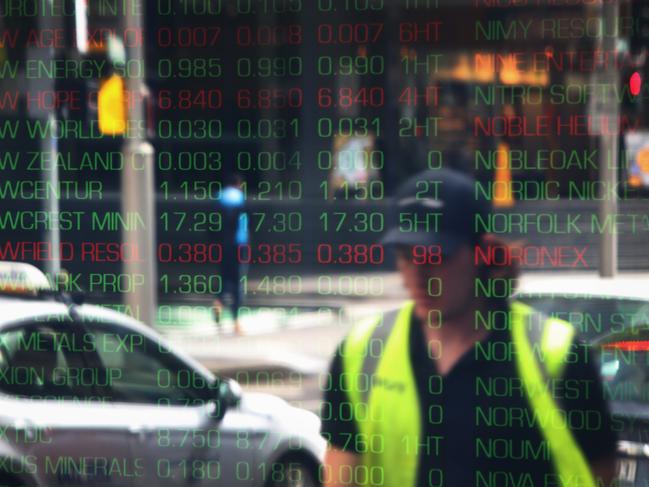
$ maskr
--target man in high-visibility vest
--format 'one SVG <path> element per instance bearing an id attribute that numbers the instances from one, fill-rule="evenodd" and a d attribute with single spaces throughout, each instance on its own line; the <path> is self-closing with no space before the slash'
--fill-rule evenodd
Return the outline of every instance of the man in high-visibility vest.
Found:
<path id="1" fill-rule="evenodd" d="M 515 269 L 507 263 L 508 248 L 482 230 L 490 215 L 490 202 L 476 200 L 472 178 L 447 170 L 425 171 L 403 184 L 394 198 L 394 222 L 385 235 L 382 243 L 396 247 L 398 268 L 411 300 L 395 311 L 356 325 L 338 348 L 325 384 L 322 432 L 329 444 L 322 475 L 326 486 L 360 485 L 400 487 L 531 486 L 592 487 L 614 483 L 616 443 L 595 362 L 588 348 L 575 339 L 575 330 L 569 323 L 545 316 L 518 302 L 507 300 L 507 290 Z"/>

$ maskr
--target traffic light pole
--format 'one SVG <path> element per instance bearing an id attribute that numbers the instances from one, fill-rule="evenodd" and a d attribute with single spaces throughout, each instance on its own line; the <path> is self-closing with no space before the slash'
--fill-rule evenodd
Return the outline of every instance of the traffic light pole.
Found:
<path id="1" fill-rule="evenodd" d="M 155 176 L 154 149 L 145 139 L 146 132 L 140 129 L 146 126 L 144 103 L 142 96 L 133 96 L 128 112 L 127 122 L 136 128 L 131 133 L 139 135 L 126 138 L 123 148 L 125 166 L 122 172 L 121 187 L 121 208 L 124 215 L 139 214 L 144 223 L 144 230 L 123 231 L 122 240 L 138 248 L 142 257 L 139 262 L 124 262 L 124 272 L 131 275 L 140 274 L 145 285 L 136 287 L 131 293 L 127 293 L 125 297 L 126 304 L 133 310 L 139 311 L 139 319 L 150 326 L 155 325 L 157 312 L 157 296 L 158 284 L 157 273 L 155 191 Z M 135 60 L 142 65 L 142 76 L 126 78 L 126 88 L 129 93 L 145 94 L 144 73 L 145 62 L 143 45 L 138 45 L 127 49 L 127 60 Z M 125 0 L 125 28 L 137 33 L 143 31 L 143 18 L 134 7 L 135 0 Z"/>
<path id="2" fill-rule="evenodd" d="M 607 191 L 607 188 L 615 188 L 618 181 L 618 134 L 612 133 L 602 133 L 599 138 L 599 177 L 601 184 L 599 211 L 599 220 L 605 229 L 600 236 L 599 273 L 601 277 L 614 277 L 617 271 L 618 238 L 615 226 L 607 223 L 613 221 L 618 211 L 617 191 Z M 619 8 L 618 2 L 604 2 L 599 5 L 602 25 L 601 33 L 617 31 Z M 606 91 L 604 100 L 595 100 L 593 117 L 609 117 L 609 120 L 617 120 L 619 113 L 619 106 L 614 96 L 608 96 L 609 91 Z M 610 92 L 619 85 L 619 75 L 615 67 L 607 64 L 598 74 L 598 82 L 610 87 Z M 601 35 L 597 40 L 597 48 L 604 52 L 615 52 L 618 37 Z"/>
<path id="3" fill-rule="evenodd" d="M 54 196 L 44 200 L 44 211 L 52 218 L 52 223 L 46 231 L 45 240 L 49 243 L 52 250 L 52 258 L 45 262 L 46 270 L 53 284 L 58 282 L 57 275 L 61 270 L 60 254 L 59 199 Z M 29 116 L 46 122 L 50 125 L 50 129 L 40 141 L 40 149 L 42 154 L 47 154 L 51 161 L 57 161 L 58 145 L 58 140 L 55 135 L 57 115 L 55 110 L 45 110 L 30 105 Z M 55 9 L 50 8 L 37 17 L 39 32 L 54 31 L 60 21 L 50 13 Z M 27 91 L 36 92 L 52 92 L 55 88 L 55 79 L 43 77 L 36 80 L 30 80 L 27 87 Z M 43 59 L 47 61 L 54 59 L 56 53 L 54 47 L 46 48 L 32 48 L 27 51 L 26 59 Z M 55 189 L 58 185 L 59 176 L 57 164 L 52 164 L 50 168 L 44 168 L 41 172 L 41 180 Z M 50 5 L 61 0 L 47 0 Z"/>
<path id="4" fill-rule="evenodd" d="M 57 275 L 61 270 L 60 240 L 59 215 L 60 206 L 58 197 L 55 195 L 46 199 L 46 210 L 54 222 L 47 230 L 47 241 L 50 245 L 52 250 L 52 258 L 46 262 L 47 267 L 46 271 L 51 277 L 52 283 L 58 283 Z M 53 112 L 47 117 L 51 127 L 49 135 L 41 139 L 41 151 L 48 154 L 52 161 L 57 161 L 58 145 L 58 141 L 52 132 L 56 126 L 56 116 Z M 55 188 L 58 186 L 59 178 L 58 167 L 55 163 L 50 168 L 42 170 L 42 179 Z"/>

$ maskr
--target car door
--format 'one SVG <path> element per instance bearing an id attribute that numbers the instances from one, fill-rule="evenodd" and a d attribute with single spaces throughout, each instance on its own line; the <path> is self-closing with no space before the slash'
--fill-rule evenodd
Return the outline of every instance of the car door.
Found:
<path id="1" fill-rule="evenodd" d="M 137 467 L 126 453 L 127 438 L 120 424 L 119 411 L 113 404 L 102 402 L 96 391 L 98 373 L 84 361 L 83 343 L 77 325 L 66 317 L 51 317 L 45 320 L 5 327 L 0 332 L 0 390 L 3 394 L 3 403 L 0 409 L 0 422 L 4 430 L 3 440 L 9 443 L 27 463 L 29 473 L 38 479 L 39 485 L 97 485 L 130 486 L 133 473 Z"/>
<path id="2" fill-rule="evenodd" d="M 649 326 L 644 324 L 629 327 L 622 332 L 609 334 L 598 342 L 599 356 L 604 394 L 609 402 L 613 418 L 613 427 L 619 439 L 618 448 L 617 472 L 619 485 L 624 486 L 644 485 L 649 477 L 649 461 L 647 453 L 649 449 L 649 353 Z"/>
<path id="3" fill-rule="evenodd" d="M 116 323 L 97 323 L 88 328 L 88 332 L 98 345 L 95 359 L 111 378 L 110 392 L 114 406 L 123 412 L 124 419 L 128 419 L 129 446 L 132 457 L 142 459 L 145 475 L 133 479 L 136 486 L 232 485 L 233 472 L 239 462 L 240 478 L 252 478 L 252 462 L 254 450 L 243 448 L 249 442 L 232 427 L 224 427 L 224 424 L 236 423 L 236 414 L 224 422 L 216 417 L 216 387 L 208 376 L 195 369 L 164 347 L 152 337 Z"/>

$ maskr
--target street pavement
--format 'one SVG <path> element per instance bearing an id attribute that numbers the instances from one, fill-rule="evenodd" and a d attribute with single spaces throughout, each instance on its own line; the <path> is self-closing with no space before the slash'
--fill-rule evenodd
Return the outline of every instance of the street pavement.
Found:
<path id="1" fill-rule="evenodd" d="M 255 371 L 284 369 L 305 374 L 317 374 L 324 370 L 336 346 L 356 321 L 399 306 L 406 296 L 396 273 L 381 274 L 384 292 L 379 296 L 319 296 L 315 287 L 316 277 L 304 277 L 301 296 L 287 299 L 283 296 L 276 297 L 272 307 L 269 300 L 248 299 L 246 304 L 249 309 L 240 319 L 243 335 L 234 334 L 231 320 L 226 318 L 220 327 L 216 325 L 209 306 L 203 305 L 180 304 L 173 306 L 163 305 L 156 328 L 169 341 L 214 371 L 220 373 L 246 370 Z"/>
<path id="2" fill-rule="evenodd" d="M 337 346 L 355 322 L 375 316 L 380 312 L 398 307 L 406 297 L 397 273 L 370 275 L 375 278 L 380 276 L 383 281 L 383 293 L 378 296 L 322 296 L 317 293 L 317 277 L 304 277 L 301 296 L 283 296 L 248 299 L 245 304 L 249 309 L 240 319 L 243 335 L 235 335 L 231 320 L 225 320 L 220 327 L 216 325 L 210 308 L 205 303 L 193 305 L 189 303 L 161 306 L 156 329 L 176 347 L 182 350 L 219 375 L 233 378 L 240 382 L 245 391 L 271 393 L 279 396 L 296 406 L 318 412 L 322 395 L 320 387 L 321 374 L 325 372 Z"/>

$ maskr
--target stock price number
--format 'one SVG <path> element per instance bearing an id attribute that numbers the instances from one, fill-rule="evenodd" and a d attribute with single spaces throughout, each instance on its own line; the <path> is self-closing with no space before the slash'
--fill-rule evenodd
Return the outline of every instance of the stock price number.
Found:
<path id="1" fill-rule="evenodd" d="M 296 87 L 285 89 L 260 89 L 256 90 L 246 89 L 241 89 L 237 90 L 236 97 L 237 108 L 242 109 L 273 109 L 296 108 L 301 108 L 303 103 L 303 92 L 302 88 Z"/>
<path id="2" fill-rule="evenodd" d="M 209 231 L 214 232 L 220 232 L 222 229 L 222 218 L 220 212 L 193 212 L 179 211 L 165 212 L 160 215 L 163 231 L 182 232 L 192 232 L 196 231 L 201 232 Z"/>
<path id="3" fill-rule="evenodd" d="M 248 281 L 247 276 L 243 276 L 240 280 L 245 294 L 255 295 L 259 294 L 268 295 L 294 295 L 302 293 L 302 283 L 301 276 L 297 275 L 291 275 L 285 276 L 281 275 L 271 276 L 265 275 L 257 282 L 252 283 Z"/>
<path id="4" fill-rule="evenodd" d="M 234 7 L 236 8 L 236 14 L 255 14 L 259 13 L 266 14 L 275 13 L 273 14 L 298 13 L 302 11 L 302 0 L 236 0 Z"/>
<path id="5" fill-rule="evenodd" d="M 174 0 L 157 0 L 158 14 L 165 16 L 171 16 L 180 13 L 184 15 L 198 15 L 202 16 L 209 15 L 220 15 L 222 11 L 222 5 L 221 0 L 180 0 L 181 11 L 179 12 L 174 9 L 175 4 L 179 3 Z"/>
<path id="6" fill-rule="evenodd" d="M 160 282 L 162 287 L 162 291 L 166 294 L 181 294 L 185 295 L 220 294 L 222 291 L 222 279 L 220 275 L 214 274 L 198 274 L 194 275 L 186 274 L 182 274 L 178 275 L 177 282 L 170 281 L 169 274 L 163 274 L 160 278 Z"/>
<path id="7" fill-rule="evenodd" d="M 324 231 L 364 233 L 370 232 L 375 233 L 383 232 L 384 228 L 384 215 L 379 212 L 367 212 L 363 211 L 349 212 L 322 212 L 319 217 Z"/>
<path id="8" fill-rule="evenodd" d="M 200 26 L 192 27 L 177 27 L 173 28 L 163 27 L 157 29 L 157 48 L 164 48 L 179 47 L 182 48 L 204 48 L 217 46 L 221 35 L 221 27 L 215 26 L 210 26 L 206 27 Z"/>
<path id="9" fill-rule="evenodd" d="M 290 181 L 273 183 L 268 181 L 261 181 L 251 187 L 246 182 L 242 183 L 241 188 L 245 198 L 248 198 L 249 190 L 252 190 L 253 196 L 249 199 L 261 201 L 267 201 L 274 198 L 281 200 L 298 200 L 302 198 L 302 182 L 299 180 L 292 180 Z"/>
<path id="10" fill-rule="evenodd" d="M 182 89 L 175 91 L 163 89 L 158 92 L 158 108 L 161 110 L 188 110 L 198 108 L 205 110 L 217 110 L 222 108 L 223 104 L 222 90 L 215 88 L 208 90 L 203 89 L 197 90 Z"/>
<path id="11" fill-rule="evenodd" d="M 182 428 L 174 429 L 173 432 L 165 428 L 160 428 L 157 432 L 157 442 L 159 447 L 164 448 L 168 447 L 173 448 L 182 448 L 186 446 L 196 448 L 219 448 L 221 444 L 220 430 L 216 429 L 184 429 Z"/>
<path id="12" fill-rule="evenodd" d="M 339 167 L 344 170 L 356 170 L 361 169 L 375 171 L 382 170 L 384 166 L 384 155 L 382 151 L 378 150 L 369 151 L 361 149 L 351 149 L 347 150 L 342 150 L 337 152 L 337 162 Z M 332 151 L 324 150 L 326 151 L 319 151 L 317 155 L 317 165 L 319 170 L 332 170 L 335 157 Z"/>
<path id="13" fill-rule="evenodd" d="M 203 78 L 214 79 L 222 77 L 222 66 L 220 58 L 210 58 L 197 57 L 193 58 L 160 58 L 157 65 L 157 72 L 159 77 L 163 79 L 178 78 L 186 79 L 195 78 Z"/>
<path id="14" fill-rule="evenodd" d="M 381 119 L 378 117 L 369 118 L 365 117 L 341 117 L 335 121 L 331 118 L 319 118 L 317 122 L 317 132 L 319 137 L 324 138 L 330 138 L 337 135 L 349 137 L 374 135 L 381 137 Z"/>
<path id="15" fill-rule="evenodd" d="M 176 244 L 168 243 L 159 243 L 157 253 L 159 263 L 185 263 L 206 264 L 204 263 L 216 264 L 222 262 L 222 245 L 218 243 L 205 244 L 203 243 L 185 243 Z"/>
<path id="16" fill-rule="evenodd" d="M 179 198 L 186 200 L 205 200 L 219 198 L 221 194 L 222 186 L 220 181 L 206 181 L 195 180 L 191 181 L 182 181 L 179 185 L 179 192 L 178 190 L 170 194 L 169 186 L 169 182 L 165 181 L 160 184 L 160 189 L 162 190 L 164 199 L 167 200 L 171 199 L 175 200 Z"/>
<path id="17" fill-rule="evenodd" d="M 275 151 L 263 151 L 257 152 L 241 151 L 237 153 L 236 161 L 237 171 L 276 171 L 299 170 L 301 166 L 301 153 L 298 151 L 293 152 Z"/>
<path id="18" fill-rule="evenodd" d="M 251 219 L 254 232 L 271 233 L 286 233 L 301 232 L 303 228 L 302 216 L 301 212 L 294 211 L 292 212 L 255 212 L 251 213 Z"/>
<path id="19" fill-rule="evenodd" d="M 219 171 L 222 167 L 222 153 L 214 151 L 207 152 L 205 151 L 185 151 L 177 152 L 161 151 L 158 155 L 158 171 L 165 171 L 191 172 L 198 171 Z"/>
<path id="20" fill-rule="evenodd" d="M 194 120 L 184 119 L 180 120 L 160 119 L 157 125 L 157 138 L 162 139 L 187 140 L 192 139 L 205 140 L 210 139 L 212 140 L 221 138 L 223 131 L 221 119 L 198 119 Z"/>
<path id="21" fill-rule="evenodd" d="M 162 479 L 174 479 L 213 480 L 218 480 L 221 476 L 221 463 L 217 460 L 204 460 L 200 459 L 186 460 L 182 460 L 159 458 L 156 462 L 156 470 L 157 478 Z"/>
<path id="22" fill-rule="evenodd" d="M 380 75 L 384 73 L 385 67 L 384 57 L 380 55 L 374 55 L 370 56 L 320 56 L 317 60 L 317 69 L 318 75 L 324 76 L 345 75 Z"/>
<path id="23" fill-rule="evenodd" d="M 384 195 L 384 187 L 382 181 L 357 181 L 351 182 L 347 181 L 343 181 L 335 190 L 334 196 L 330 197 L 334 200 L 338 198 L 345 200 L 374 200 L 379 201 L 383 199 Z M 319 185 L 323 192 L 324 199 L 329 199 L 332 189 L 328 181 L 324 181 Z M 341 163 L 339 166 L 344 167 Z"/>
<path id="24" fill-rule="evenodd" d="M 218 381 L 209 380 L 201 373 L 191 369 L 182 368 L 172 371 L 166 368 L 159 368 L 157 372 L 157 386 L 162 389 L 183 390 L 197 391 L 200 390 L 213 390 L 218 389 L 219 385 Z"/>
<path id="25" fill-rule="evenodd" d="M 238 46 L 243 47 L 269 46 L 298 45 L 302 44 L 303 34 L 303 29 L 301 25 L 296 24 L 290 25 L 262 25 L 254 27 L 247 25 L 241 26 L 236 29 L 236 41 Z"/>
<path id="26" fill-rule="evenodd" d="M 323 295 L 350 296 L 380 296 L 384 294 L 384 285 L 382 276 L 362 276 L 342 275 L 338 276 L 324 275 L 320 275 L 317 280 L 317 290 L 318 294 Z"/>
<path id="27" fill-rule="evenodd" d="M 330 12 L 340 10 L 356 12 L 373 11 L 381 11 L 384 7 L 384 0 L 317 0 L 318 11 L 323 12 Z"/>
<path id="28" fill-rule="evenodd" d="M 282 243 L 278 244 L 271 244 L 264 243 L 255 245 L 246 244 L 238 246 L 237 253 L 238 262 L 244 264 L 300 264 L 302 261 L 302 253 L 301 244 L 297 243 L 292 243 L 286 244 Z"/>
<path id="29" fill-rule="evenodd" d="M 343 24 L 320 24 L 317 28 L 317 42 L 320 44 L 370 44 L 378 42 L 381 38 L 384 28 L 384 24 L 379 22 L 373 23 Z"/>
<path id="30" fill-rule="evenodd" d="M 237 120 L 237 136 L 242 139 L 276 139 L 295 138 L 299 137 L 299 118 L 286 119 L 277 119 L 261 118 L 257 120 L 241 119 Z"/>
<path id="31" fill-rule="evenodd" d="M 326 265 L 331 264 L 367 264 L 378 265 L 383 263 L 384 259 L 384 250 L 382 245 L 376 244 L 366 245 L 368 244 L 337 244 L 323 243 L 318 245 L 316 252 L 317 263 Z"/>
<path id="32" fill-rule="evenodd" d="M 237 76 L 242 78 L 296 76 L 301 76 L 303 68 L 302 58 L 299 56 L 291 56 L 289 57 L 261 57 L 255 58 L 243 57 L 238 59 L 236 65 Z"/>
<path id="33" fill-rule="evenodd" d="M 319 108 L 324 108 L 339 107 L 345 109 L 351 108 L 357 106 L 375 108 L 379 108 L 384 105 L 385 97 L 383 87 L 363 87 L 355 90 L 347 87 L 335 90 L 328 88 L 320 88 L 317 93 L 317 100 Z"/>

